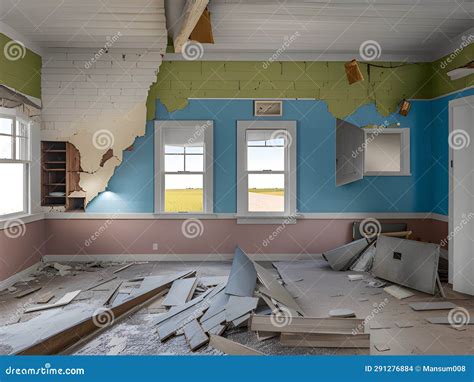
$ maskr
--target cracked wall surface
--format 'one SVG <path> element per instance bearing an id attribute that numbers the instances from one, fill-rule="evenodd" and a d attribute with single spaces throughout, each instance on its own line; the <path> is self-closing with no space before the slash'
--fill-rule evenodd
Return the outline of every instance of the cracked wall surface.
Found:
<path id="1" fill-rule="evenodd" d="M 42 140 L 67 141 L 73 144 L 81 153 L 81 163 L 80 186 L 86 193 L 86 204 L 105 189 L 117 166 L 122 162 L 123 152 L 134 143 L 136 138 L 145 134 L 146 120 L 146 100 L 150 86 L 154 82 L 166 47 L 165 43 L 154 52 L 141 52 L 126 50 L 111 50 L 98 55 L 97 50 L 73 49 L 51 51 L 43 56 L 42 81 L 43 108 L 42 117 Z M 103 163 L 103 156 L 112 149 L 114 155 Z"/>

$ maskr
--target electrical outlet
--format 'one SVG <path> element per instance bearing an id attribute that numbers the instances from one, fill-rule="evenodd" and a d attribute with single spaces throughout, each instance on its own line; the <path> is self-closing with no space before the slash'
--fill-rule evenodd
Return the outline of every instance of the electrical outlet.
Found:
<path id="1" fill-rule="evenodd" d="M 153 243 L 152 247 L 154 251 L 157 251 L 158 249 L 158 243 Z"/>

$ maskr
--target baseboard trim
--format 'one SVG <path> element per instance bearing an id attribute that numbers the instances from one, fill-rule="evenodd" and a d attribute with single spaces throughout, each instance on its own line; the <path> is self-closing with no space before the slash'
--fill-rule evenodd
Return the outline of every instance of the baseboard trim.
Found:
<path id="1" fill-rule="evenodd" d="M 107 262 L 134 262 L 147 261 L 160 262 L 193 261 L 206 262 L 231 261 L 233 257 L 232 253 L 220 254 L 213 253 L 211 254 L 113 254 L 91 255 L 82 254 L 80 255 L 47 255 L 43 257 L 43 262 L 88 262 L 92 261 Z M 275 254 L 249 253 L 248 256 L 257 261 L 279 261 L 304 260 L 321 259 L 321 254 Z"/>
<path id="2" fill-rule="evenodd" d="M 15 284 L 15 283 L 23 281 L 24 279 L 32 273 L 36 271 L 41 263 L 42 262 L 37 262 L 31 266 L 17 273 L 2 281 L 0 281 L 0 290 L 6 289 L 7 288 Z"/>

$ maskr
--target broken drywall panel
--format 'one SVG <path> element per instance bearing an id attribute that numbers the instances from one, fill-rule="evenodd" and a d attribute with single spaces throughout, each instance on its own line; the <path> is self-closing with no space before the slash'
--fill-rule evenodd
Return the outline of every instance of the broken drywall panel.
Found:
<path id="1" fill-rule="evenodd" d="M 59 307 L 61 307 L 70 303 L 81 291 L 81 290 L 71 292 L 67 293 L 56 302 L 56 303 L 40 305 L 39 306 L 35 306 L 25 309 L 25 313 L 29 313 L 38 311 L 42 310 L 51 309 Z"/>
<path id="2" fill-rule="evenodd" d="M 150 86 L 156 81 L 156 76 L 162 61 L 161 53 L 165 52 L 166 42 L 161 40 L 154 47 L 155 52 L 144 52 L 137 54 L 125 51 L 105 52 L 97 61 L 110 63 L 108 68 L 89 63 L 98 53 L 92 49 L 81 49 L 67 48 L 60 50 L 65 59 L 58 61 L 54 54 L 59 53 L 44 53 L 42 73 L 42 96 L 43 104 L 41 134 L 41 140 L 64 141 L 72 143 L 81 154 L 80 186 L 86 193 L 86 205 L 96 196 L 105 189 L 117 166 L 122 162 L 123 152 L 133 145 L 137 137 L 144 136 L 146 124 L 146 100 Z M 146 68 L 139 66 L 141 61 L 147 61 Z M 78 65 L 78 61 L 89 65 L 82 67 Z M 77 61 L 79 55 L 83 60 Z"/>
<path id="3" fill-rule="evenodd" d="M 257 273 L 253 263 L 241 249 L 238 246 L 235 250 L 234 256 L 230 273 L 225 290 L 227 294 L 245 297 L 252 297 L 254 293 L 257 277 Z"/>
<path id="4" fill-rule="evenodd" d="M 225 316 L 227 322 L 233 321 L 256 309 L 258 304 L 259 298 L 249 297 L 231 296 L 229 299 L 227 304 L 225 308 Z"/>
<path id="5" fill-rule="evenodd" d="M 414 296 L 414 293 L 404 288 L 400 287 L 396 285 L 392 285 L 388 287 L 385 287 L 383 290 L 387 293 L 400 300 Z"/>
<path id="6" fill-rule="evenodd" d="M 352 242 L 325 252 L 322 255 L 325 260 L 326 260 L 333 269 L 338 271 L 345 270 L 357 256 L 363 252 L 369 245 L 366 239 L 364 238 Z"/>
<path id="7" fill-rule="evenodd" d="M 457 305 L 453 304 L 452 302 L 444 301 L 436 301 L 432 302 L 419 302 L 407 304 L 414 310 L 419 311 L 440 310 L 448 310 L 452 309 L 457 308 Z"/>
<path id="8" fill-rule="evenodd" d="M 189 345 L 191 350 L 194 351 L 204 345 L 209 341 L 209 337 L 203 330 L 201 326 L 196 319 L 195 319 L 187 323 L 183 328 L 184 334 L 187 341 Z"/>
<path id="9" fill-rule="evenodd" d="M 249 355 L 253 356 L 258 355 L 265 355 L 258 351 L 241 344 L 220 336 L 215 335 L 211 335 L 209 345 L 214 348 L 226 354 L 231 355 Z"/>
<path id="10" fill-rule="evenodd" d="M 377 240 L 376 252 L 372 271 L 375 276 L 413 289 L 433 295 L 436 291 L 436 280 L 438 268 L 439 254 L 439 245 L 411 240 L 403 239 L 381 235 Z"/>
<path id="11" fill-rule="evenodd" d="M 163 303 L 164 306 L 179 306 L 184 304 L 190 300 L 193 294 L 197 284 L 197 278 L 193 277 L 195 278 L 190 278 L 177 280 L 173 283 L 169 292 Z"/>
<path id="12" fill-rule="evenodd" d="M 358 334 L 345 334 L 323 333 L 282 333 L 280 337 L 280 343 L 285 346 L 298 347 L 313 347 L 336 348 L 370 348 L 370 334 L 356 333 Z"/>
<path id="13" fill-rule="evenodd" d="M 364 324 L 364 320 L 355 318 L 339 318 L 335 317 L 325 318 L 299 317 L 290 317 L 285 321 L 286 325 L 282 325 L 280 320 L 273 316 L 251 315 L 250 328 L 254 331 L 293 333 L 332 333 L 351 334 L 354 330 L 358 332 L 363 332 Z"/>
<path id="14" fill-rule="evenodd" d="M 332 317 L 354 317 L 356 316 L 354 311 L 352 309 L 342 308 L 336 308 L 338 309 L 333 309 L 329 311 L 329 316 Z"/>

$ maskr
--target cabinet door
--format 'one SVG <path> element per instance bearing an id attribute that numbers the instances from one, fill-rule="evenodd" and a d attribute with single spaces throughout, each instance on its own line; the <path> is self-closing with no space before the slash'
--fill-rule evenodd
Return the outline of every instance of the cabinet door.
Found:
<path id="1" fill-rule="evenodd" d="M 363 178 L 364 162 L 363 141 L 364 143 L 364 130 L 343 120 L 337 119 L 336 122 L 336 186 L 340 186 L 346 184 L 354 182 Z"/>

